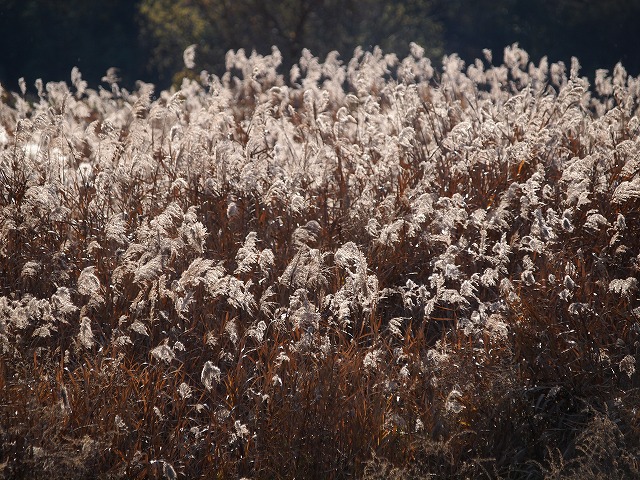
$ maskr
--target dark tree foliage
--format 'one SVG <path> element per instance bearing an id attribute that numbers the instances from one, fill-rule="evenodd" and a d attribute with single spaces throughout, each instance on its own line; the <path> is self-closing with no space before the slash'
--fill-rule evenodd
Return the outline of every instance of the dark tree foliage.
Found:
<path id="1" fill-rule="evenodd" d="M 275 44 L 281 50 L 285 67 L 289 67 L 299 59 L 303 49 L 307 48 L 315 55 L 322 57 L 335 49 L 348 59 L 358 45 L 368 48 L 378 45 L 386 50 L 401 54 L 406 54 L 410 40 L 425 45 L 429 54 L 437 56 L 442 53 L 442 23 L 433 19 L 442 9 L 439 0 L 410 0 L 399 2 L 384 2 L 377 0 L 296 0 L 274 1 L 247 0 L 241 1 L 213 0 L 141 0 L 142 33 L 152 53 L 150 65 L 161 78 L 171 75 L 182 67 L 180 51 L 190 44 L 198 44 L 198 66 L 219 72 L 224 66 L 224 55 L 230 49 L 244 48 L 249 52 L 268 53 Z"/>

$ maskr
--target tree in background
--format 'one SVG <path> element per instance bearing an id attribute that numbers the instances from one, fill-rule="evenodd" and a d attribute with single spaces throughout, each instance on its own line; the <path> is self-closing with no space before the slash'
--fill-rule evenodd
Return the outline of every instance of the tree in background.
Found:
<path id="1" fill-rule="evenodd" d="M 443 52 L 442 25 L 437 19 L 444 12 L 442 0 L 408 0 L 397 2 L 386 2 L 378 0 L 264 0 L 142 0 L 140 7 L 142 36 L 151 53 L 149 65 L 164 82 L 181 68 L 181 52 L 189 44 L 198 44 L 198 66 L 213 72 L 220 72 L 224 66 L 225 55 L 228 50 L 242 48 L 268 54 L 272 45 L 277 45 L 281 51 L 285 68 L 289 67 L 299 59 L 303 48 L 308 48 L 314 55 L 322 57 L 334 50 L 339 51 L 343 58 L 349 58 L 358 45 L 370 48 L 378 44 L 386 51 L 402 54 L 406 53 L 411 40 L 426 47 L 428 55 L 439 56 Z"/>
<path id="2" fill-rule="evenodd" d="M 612 0 L 605 2 L 577 0 L 400 0 L 393 2 L 378 0 L 264 0 L 141 0 L 140 15 L 142 37 L 150 51 L 148 67 L 166 83 L 182 68 L 181 52 L 187 45 L 197 44 L 199 48 L 198 67 L 218 73 L 223 69 L 225 53 L 230 49 L 244 48 L 268 54 L 272 45 L 277 45 L 283 54 L 285 70 L 297 61 L 303 48 L 322 58 L 332 50 L 338 50 L 343 59 L 348 59 L 357 45 L 369 48 L 378 45 L 385 51 L 404 56 L 411 41 L 419 43 L 436 63 L 444 53 L 457 53 L 468 62 L 481 56 L 484 48 L 492 49 L 499 64 L 504 46 L 517 42 L 537 61 L 545 54 L 552 61 L 570 61 L 571 56 L 577 56 L 583 66 L 583 73 L 592 76 L 597 68 L 612 69 L 620 60 L 631 73 L 640 73 L 640 58 L 636 47 L 640 42 L 640 31 L 633 22 L 640 16 L 640 0 Z"/>

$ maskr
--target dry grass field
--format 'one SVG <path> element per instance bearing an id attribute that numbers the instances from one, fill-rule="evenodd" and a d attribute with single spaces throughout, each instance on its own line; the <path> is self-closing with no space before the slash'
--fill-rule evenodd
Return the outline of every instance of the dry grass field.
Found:
<path id="1" fill-rule="evenodd" d="M 19 92 L 0 91 L 0 477 L 10 479 L 367 478 L 631 479 L 640 477 L 640 378 L 636 369 L 640 348 L 640 82 L 618 65 L 612 72 L 598 71 L 593 82 L 581 76 L 579 63 L 533 63 L 517 45 L 505 48 L 503 64 L 494 64 L 490 53 L 468 66 L 453 54 L 434 66 L 416 44 L 407 58 L 361 49 L 344 62 L 333 54 L 321 61 L 306 51 L 292 72 L 281 72 L 279 51 L 265 57 L 229 51 L 225 76 L 188 74 L 179 89 L 160 92 L 142 82 L 131 92 L 119 86 L 115 71 L 107 73 L 103 89 L 90 88 L 75 69 L 70 83 L 20 84 Z"/>

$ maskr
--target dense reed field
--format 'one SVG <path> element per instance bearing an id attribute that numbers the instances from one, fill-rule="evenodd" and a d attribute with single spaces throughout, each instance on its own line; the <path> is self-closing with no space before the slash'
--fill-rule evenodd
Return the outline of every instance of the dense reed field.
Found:
<path id="1" fill-rule="evenodd" d="M 113 70 L 104 79 L 106 88 L 91 89 L 75 69 L 70 83 L 20 84 L 20 92 L 0 92 L 0 478 L 255 478 L 448 478 L 571 479 L 638 478 L 640 471 L 640 378 L 636 368 L 640 347 L 640 120 L 640 82 L 618 65 L 612 72 L 598 71 L 592 86 L 577 64 L 534 64 L 517 45 L 505 49 L 503 64 L 495 65 L 490 54 L 467 67 L 455 54 L 434 67 L 416 44 L 407 58 L 359 50 L 345 63 L 332 53 L 323 63 L 306 51 L 292 72 L 279 72 L 280 54 L 246 56 L 243 50 L 227 54 L 227 74 L 186 77 L 180 89 L 158 92 L 141 81 L 133 92 L 121 88 Z"/>

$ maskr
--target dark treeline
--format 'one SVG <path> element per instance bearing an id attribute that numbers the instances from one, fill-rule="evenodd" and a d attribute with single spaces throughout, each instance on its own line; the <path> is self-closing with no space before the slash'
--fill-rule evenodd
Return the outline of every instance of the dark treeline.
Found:
<path id="1" fill-rule="evenodd" d="M 297 62 L 304 47 L 321 58 L 336 49 L 346 61 L 358 44 L 368 49 L 378 45 L 388 52 L 405 55 L 410 41 L 421 44 L 436 65 L 443 54 L 458 53 L 467 62 L 481 56 L 483 47 L 493 50 L 495 63 L 499 63 L 504 46 L 517 42 L 537 61 L 545 55 L 552 61 L 569 61 L 572 55 L 579 58 L 585 75 L 592 76 L 597 68 L 612 69 L 619 60 L 632 75 L 640 74 L 640 30 L 635 26 L 640 14 L 640 0 L 610 0 L 603 2 L 583 0 L 403 0 L 392 2 L 377 0 L 123 0 L 0 0 L 0 82 L 8 89 L 16 90 L 18 77 L 24 77 L 29 85 L 37 78 L 45 80 L 68 80 L 72 67 L 77 66 L 90 84 L 97 85 L 109 67 L 118 67 L 123 85 L 132 86 L 137 78 L 167 87 L 183 75 L 182 51 L 190 44 L 198 44 L 197 71 L 204 69 L 217 74 L 223 70 L 226 50 L 242 48 L 268 54 L 273 44 L 281 49 L 285 69 Z"/>

